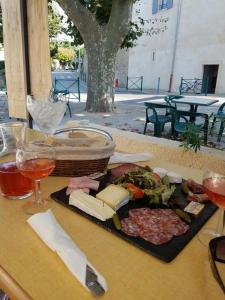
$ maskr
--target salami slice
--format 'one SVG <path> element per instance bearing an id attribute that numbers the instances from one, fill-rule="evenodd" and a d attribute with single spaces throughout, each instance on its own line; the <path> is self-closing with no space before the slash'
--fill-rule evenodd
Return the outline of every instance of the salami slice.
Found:
<path id="1" fill-rule="evenodd" d="M 138 225 L 129 218 L 125 218 L 121 220 L 121 226 L 122 224 L 121 231 L 130 236 L 136 237 L 139 236 L 139 229 Z"/>
<path id="2" fill-rule="evenodd" d="M 160 245 L 164 243 L 169 242 L 174 236 L 178 236 L 184 234 L 189 229 L 189 225 L 185 224 L 171 209 L 159 209 L 142 208 L 138 209 L 131 209 L 129 212 L 129 218 L 122 219 L 122 230 L 125 234 L 136 237 L 139 236 L 145 240 L 155 245 Z"/>
<path id="3" fill-rule="evenodd" d="M 140 208 L 138 209 L 131 209 L 129 212 L 129 216 L 132 218 L 134 218 L 142 216 L 150 216 L 152 212 L 153 211 L 149 208 Z"/>
<path id="4" fill-rule="evenodd" d="M 173 235 L 167 232 L 158 232 L 157 234 L 153 233 L 149 232 L 151 233 L 142 233 L 141 236 L 143 239 L 155 245 L 160 245 L 165 243 L 171 240 L 173 236 Z"/>

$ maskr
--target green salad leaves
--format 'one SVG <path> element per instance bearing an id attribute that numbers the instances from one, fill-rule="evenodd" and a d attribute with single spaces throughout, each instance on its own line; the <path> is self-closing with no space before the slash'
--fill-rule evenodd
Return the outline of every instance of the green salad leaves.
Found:
<path id="1" fill-rule="evenodd" d="M 158 174 L 154 173 L 151 168 L 147 167 L 138 167 L 130 171 L 122 176 L 118 178 L 114 181 L 115 184 L 119 184 L 125 187 L 126 183 L 131 183 L 143 190 L 145 196 L 149 199 L 149 204 L 154 204 L 158 206 L 163 205 L 169 206 L 168 202 L 171 196 L 174 192 L 176 188 L 175 186 L 170 184 L 168 176 L 166 176 L 161 179 Z"/>

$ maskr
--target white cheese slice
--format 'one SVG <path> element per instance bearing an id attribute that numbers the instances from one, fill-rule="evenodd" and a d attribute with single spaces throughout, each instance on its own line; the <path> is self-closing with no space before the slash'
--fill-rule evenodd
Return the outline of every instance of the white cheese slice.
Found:
<path id="1" fill-rule="evenodd" d="M 153 172 L 159 175 L 161 179 L 162 178 L 168 173 L 168 170 L 161 168 L 155 168 L 154 167 Z"/>
<path id="2" fill-rule="evenodd" d="M 182 183 L 182 176 L 179 174 L 172 172 L 169 171 L 165 169 L 161 168 L 155 168 L 154 167 L 153 172 L 156 173 L 162 178 L 167 175 L 169 178 L 170 183 Z"/>
<path id="3" fill-rule="evenodd" d="M 111 184 L 108 186 L 96 195 L 96 198 L 100 199 L 100 200 L 105 202 L 107 204 L 113 209 L 117 211 L 119 208 L 128 203 L 129 199 L 129 192 L 124 188 L 118 185 Z"/>
<path id="4" fill-rule="evenodd" d="M 115 213 L 115 211 L 105 203 L 98 199 L 89 195 L 88 195 L 81 190 L 76 190 L 71 193 L 69 200 L 69 204 L 74 206 L 80 209 L 88 214 L 93 216 L 97 218 L 102 221 L 104 221 L 111 218 Z"/>
<path id="5" fill-rule="evenodd" d="M 170 183 L 182 183 L 182 176 L 176 173 L 172 172 L 169 172 L 166 174 L 169 178 Z"/>

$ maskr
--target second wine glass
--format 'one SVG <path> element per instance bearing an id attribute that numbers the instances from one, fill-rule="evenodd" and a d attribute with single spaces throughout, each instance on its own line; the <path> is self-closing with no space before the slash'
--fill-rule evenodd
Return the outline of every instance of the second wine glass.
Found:
<path id="1" fill-rule="evenodd" d="M 20 146 L 17 150 L 16 157 L 17 167 L 23 176 L 27 177 L 35 181 L 35 199 L 30 201 L 25 204 L 24 209 L 26 213 L 31 214 L 44 211 L 48 208 L 48 201 L 42 199 L 40 182 L 42 178 L 47 177 L 52 172 L 55 167 L 55 151 L 53 147 L 43 142 L 34 142 L 26 144 Z"/>
<path id="2" fill-rule="evenodd" d="M 218 228 L 214 229 L 206 228 L 201 231 L 198 236 L 200 241 L 203 245 L 208 246 L 209 241 L 214 238 L 217 237 L 224 235 L 225 223 L 225 175 L 219 174 L 209 170 L 208 170 L 204 173 L 203 178 L 203 185 L 204 191 L 208 196 L 211 201 L 219 207 L 219 215 L 217 227 Z"/>

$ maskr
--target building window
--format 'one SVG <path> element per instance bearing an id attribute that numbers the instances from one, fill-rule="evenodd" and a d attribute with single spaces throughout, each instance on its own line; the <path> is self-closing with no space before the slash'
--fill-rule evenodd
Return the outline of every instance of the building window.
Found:
<path id="1" fill-rule="evenodd" d="M 156 14 L 159 10 L 169 9 L 173 7 L 173 0 L 153 0 L 152 3 L 152 14 Z"/>
<path id="2" fill-rule="evenodd" d="M 161 0 L 160 2 L 162 3 L 159 3 L 159 10 L 166 9 L 167 9 L 167 0 Z"/>

